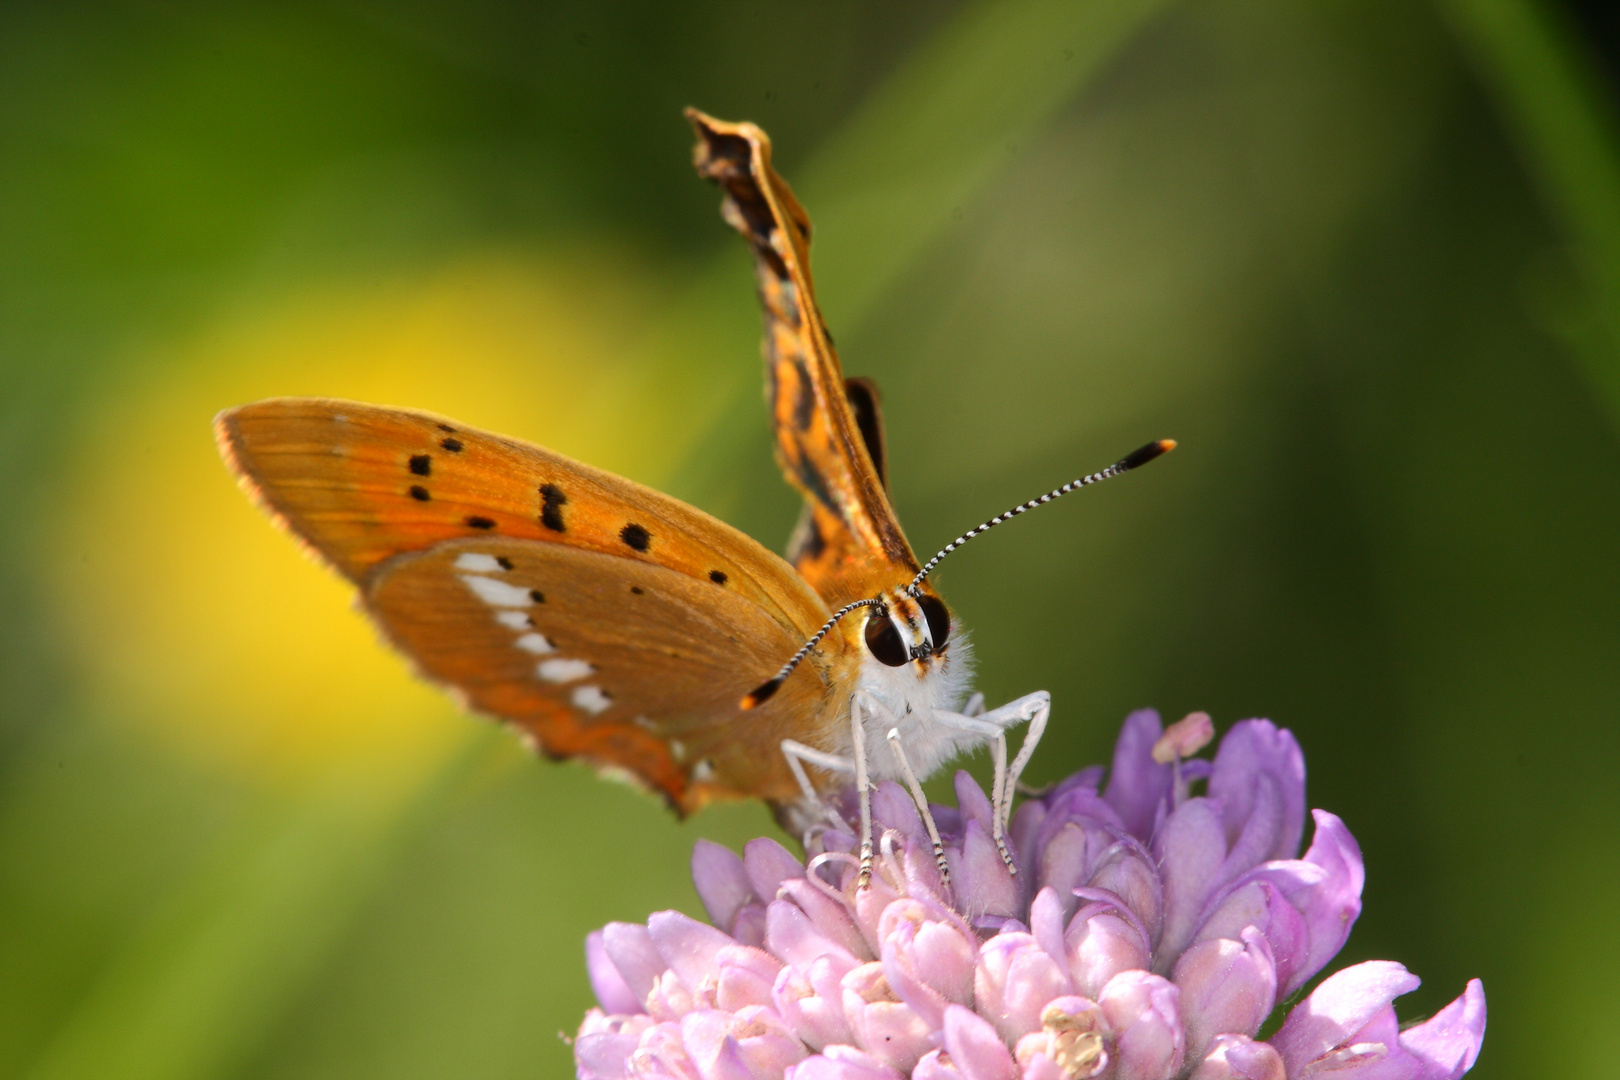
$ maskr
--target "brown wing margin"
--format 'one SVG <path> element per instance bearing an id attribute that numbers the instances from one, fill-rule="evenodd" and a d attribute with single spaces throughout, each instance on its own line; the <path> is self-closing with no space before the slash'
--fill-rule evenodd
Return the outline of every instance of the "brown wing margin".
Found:
<path id="1" fill-rule="evenodd" d="M 796 534 L 795 567 L 832 607 L 873 594 L 874 587 L 909 580 L 919 567 L 885 493 L 884 481 L 847 394 L 876 407 L 870 384 L 853 379 L 849 389 L 814 298 L 808 259 L 810 222 L 785 181 L 771 167 L 771 145 L 765 133 L 751 123 L 726 124 L 689 108 L 687 115 L 699 137 L 693 156 L 698 173 L 724 189 L 723 217 L 745 237 L 754 255 L 765 326 L 764 349 L 778 455 L 787 479 L 806 497 L 811 515 Z"/>

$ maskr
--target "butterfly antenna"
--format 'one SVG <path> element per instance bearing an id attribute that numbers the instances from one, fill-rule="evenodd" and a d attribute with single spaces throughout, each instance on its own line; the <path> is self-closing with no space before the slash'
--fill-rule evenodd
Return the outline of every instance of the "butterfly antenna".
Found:
<path id="1" fill-rule="evenodd" d="M 948 544 L 929 560 L 905 589 L 915 597 L 920 586 L 935 566 L 944 558 L 966 542 L 1001 523 L 1052 501 L 1073 491 L 1132 470 L 1174 449 L 1177 444 L 1174 440 L 1165 439 L 1149 443 L 1104 469 L 1074 480 L 1035 499 L 1017 506 L 969 530 Z"/>
<path id="2" fill-rule="evenodd" d="M 795 668 L 842 617 L 859 608 L 870 606 L 882 606 L 882 600 L 874 598 L 852 602 L 835 612 L 826 622 L 793 656 L 774 676 L 746 695 L 739 704 L 742 709 L 752 709 L 772 697 Z"/>

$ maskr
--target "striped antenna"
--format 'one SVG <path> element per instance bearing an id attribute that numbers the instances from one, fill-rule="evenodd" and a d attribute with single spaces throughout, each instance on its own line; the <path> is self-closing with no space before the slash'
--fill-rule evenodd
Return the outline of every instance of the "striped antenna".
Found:
<path id="1" fill-rule="evenodd" d="M 872 598 L 853 602 L 836 611 L 827 621 L 793 656 L 773 677 L 744 696 L 740 703 L 742 710 L 752 709 L 772 697 L 799 663 L 833 627 L 844 616 L 859 608 L 869 606 L 883 606 L 881 599 Z"/>
<path id="2" fill-rule="evenodd" d="M 926 563 L 905 590 L 915 598 L 920 586 L 936 565 L 945 557 L 972 538 L 1007 520 L 1050 502 L 1070 492 L 1134 469 L 1175 448 L 1177 442 L 1166 439 L 1147 444 L 1101 471 L 1081 477 L 1028 502 L 1015 507 L 969 530 L 948 544 Z"/>

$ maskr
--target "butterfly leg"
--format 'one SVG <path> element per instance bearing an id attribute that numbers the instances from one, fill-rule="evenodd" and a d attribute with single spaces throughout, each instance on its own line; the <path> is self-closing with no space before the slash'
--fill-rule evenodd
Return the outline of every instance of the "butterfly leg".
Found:
<path id="1" fill-rule="evenodd" d="M 1044 733 L 1050 715 L 1050 695 L 1044 691 L 1038 691 L 998 709 L 996 713 L 1014 709 L 1015 715 L 1029 723 L 1019 752 L 1008 769 L 1008 774 L 1003 787 L 1004 804 L 1001 808 L 1001 816 L 1004 824 L 1009 820 L 1014 792 L 1018 786 L 1021 772 L 1031 758 Z"/>
<path id="2" fill-rule="evenodd" d="M 866 758 L 863 718 L 861 714 L 867 704 L 859 693 L 852 696 L 850 703 L 851 725 L 851 742 L 855 769 L 860 821 L 861 844 L 858 889 L 864 889 L 869 886 L 873 865 L 873 846 L 871 810 L 870 778 Z"/>
<path id="3" fill-rule="evenodd" d="M 1017 872 L 1005 840 L 1006 829 L 1010 816 L 1013 794 L 1017 788 L 1019 776 L 1032 755 L 1045 729 L 1050 710 L 1050 695 L 1041 690 L 989 712 L 954 714 L 941 711 L 934 714 L 936 720 L 944 725 L 985 738 L 990 744 L 994 768 L 992 795 L 992 834 L 999 851 L 1012 874 Z M 1029 724 L 1024 743 L 1010 767 L 1007 762 L 1005 729 L 1022 721 Z M 982 699 L 976 695 L 968 704 L 969 710 L 977 703 L 982 710 Z"/>
<path id="4" fill-rule="evenodd" d="M 933 847 L 934 856 L 943 882 L 949 884 L 949 870 L 942 841 L 928 806 L 925 794 L 904 750 L 898 728 L 892 727 L 887 731 L 887 738 L 899 764 L 904 778 L 920 814 Z"/>
<path id="5" fill-rule="evenodd" d="M 992 837 L 1002 858 L 1010 873 L 1016 875 L 1016 866 L 1006 845 L 1003 806 L 1009 802 L 1005 797 L 1004 788 L 1007 782 L 1007 749 L 1005 733 L 1002 727 L 981 717 L 968 714 L 954 714 L 936 711 L 934 717 L 941 725 L 980 737 L 988 743 L 993 762 L 992 809 Z"/>
<path id="6" fill-rule="evenodd" d="M 838 829 L 848 831 L 849 827 L 838 812 L 821 798 L 804 770 L 805 763 L 830 771 L 844 773 L 856 772 L 858 784 L 860 776 L 860 762 L 818 750 L 793 740 L 783 740 L 780 747 L 789 767 L 800 787 L 806 802 L 814 812 Z"/>

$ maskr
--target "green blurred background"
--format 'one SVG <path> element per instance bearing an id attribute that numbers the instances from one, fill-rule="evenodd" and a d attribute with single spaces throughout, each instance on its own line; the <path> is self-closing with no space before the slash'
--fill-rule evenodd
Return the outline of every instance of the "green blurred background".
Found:
<path id="1" fill-rule="evenodd" d="M 1484 977 L 1492 1022 L 1476 1077 L 1612 1077 L 1620 882 L 1620 568 L 1620 185 L 1610 72 L 1574 13 L 1524 0 L 1093 0 L 1069 3 L 207 4 L 8 4 L 0 12 L 0 685 L 0 1076 L 46 1078 L 536 1077 L 572 1074 L 564 1043 L 589 1001 L 580 940 L 602 922 L 697 906 L 685 869 L 696 837 L 736 844 L 773 828 L 759 806 L 722 807 L 677 824 L 654 800 L 572 766 L 541 763 L 414 680 L 351 609 L 348 594 L 247 505 L 215 457 L 208 424 L 216 409 L 264 396 L 319 393 L 429 409 L 536 441 L 675 493 L 779 548 L 797 510 L 770 457 L 748 256 L 691 170 L 682 105 L 763 124 L 817 226 L 816 278 L 848 372 L 875 377 L 886 393 L 895 501 L 917 549 L 1155 437 L 1183 442 L 1164 464 L 1038 514 L 955 555 L 936 579 L 976 638 L 983 688 L 993 701 L 1047 687 L 1056 707 L 1035 780 L 1104 759 L 1128 709 L 1270 717 L 1298 733 L 1310 767 L 1309 802 L 1345 817 L 1369 862 L 1365 912 L 1341 960 L 1394 957 L 1425 978 L 1401 1015 L 1421 1017 Z"/>

